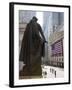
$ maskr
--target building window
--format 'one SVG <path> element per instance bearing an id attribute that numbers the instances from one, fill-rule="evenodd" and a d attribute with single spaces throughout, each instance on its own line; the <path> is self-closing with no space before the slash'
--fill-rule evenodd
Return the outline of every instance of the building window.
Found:
<path id="1" fill-rule="evenodd" d="M 59 58 L 59 61 L 61 61 L 61 58 Z"/>
<path id="2" fill-rule="evenodd" d="M 63 62 L 63 57 L 62 60 Z"/>

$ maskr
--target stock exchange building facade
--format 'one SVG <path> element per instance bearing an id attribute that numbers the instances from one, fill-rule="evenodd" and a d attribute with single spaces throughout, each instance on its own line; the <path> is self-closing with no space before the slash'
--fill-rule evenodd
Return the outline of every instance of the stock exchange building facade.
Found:
<path id="1" fill-rule="evenodd" d="M 50 56 L 48 57 L 50 57 L 48 63 L 50 65 L 64 68 L 64 14 L 62 13 L 58 13 L 54 12 L 56 13 L 52 13 L 52 28 L 51 32 L 49 36 L 49 47 L 50 51 L 49 49 Z"/>

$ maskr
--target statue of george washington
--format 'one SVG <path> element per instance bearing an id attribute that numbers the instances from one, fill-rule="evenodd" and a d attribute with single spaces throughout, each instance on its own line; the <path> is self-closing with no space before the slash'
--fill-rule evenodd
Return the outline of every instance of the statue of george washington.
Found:
<path id="1" fill-rule="evenodd" d="M 19 57 L 19 61 L 23 61 L 25 65 L 23 68 L 24 69 L 20 71 L 19 74 L 21 76 L 42 76 L 41 61 L 41 57 L 44 57 L 45 55 L 45 43 L 46 41 L 41 27 L 40 24 L 37 23 L 37 21 L 38 19 L 34 16 L 27 25 L 26 27 L 22 41 L 20 53 Z"/>

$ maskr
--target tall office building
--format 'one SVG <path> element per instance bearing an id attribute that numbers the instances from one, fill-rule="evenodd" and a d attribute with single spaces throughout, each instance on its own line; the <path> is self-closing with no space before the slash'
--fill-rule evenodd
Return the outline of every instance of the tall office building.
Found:
<path id="1" fill-rule="evenodd" d="M 48 63 L 50 65 L 60 67 L 64 67 L 64 46 L 63 48 L 64 44 L 63 46 L 64 41 L 63 43 L 64 39 L 64 13 L 62 12 L 52 12 L 52 24 L 51 28 L 50 32 L 51 30 L 49 37 L 49 48 L 48 46 L 49 50 L 48 52 L 50 52 Z"/>

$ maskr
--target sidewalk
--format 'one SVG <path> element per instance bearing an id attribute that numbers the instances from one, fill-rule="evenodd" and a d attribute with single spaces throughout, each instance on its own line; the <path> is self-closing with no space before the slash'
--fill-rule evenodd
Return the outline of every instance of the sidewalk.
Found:
<path id="1" fill-rule="evenodd" d="M 58 67 L 48 66 L 43 66 L 42 68 L 42 72 L 43 78 L 60 78 L 64 77 L 64 69 Z M 55 76 L 55 72 L 56 70 L 56 74 Z"/>

